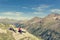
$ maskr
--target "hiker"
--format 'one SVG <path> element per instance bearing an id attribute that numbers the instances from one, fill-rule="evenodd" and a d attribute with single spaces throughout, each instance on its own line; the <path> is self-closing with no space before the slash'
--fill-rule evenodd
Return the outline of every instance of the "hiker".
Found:
<path id="1" fill-rule="evenodd" d="M 23 33 L 24 33 L 26 32 L 21 30 L 23 29 L 20 27 L 18 28 L 18 32 L 22 34 Z"/>
<path id="2" fill-rule="evenodd" d="M 22 33 L 22 30 L 20 26 L 18 29 L 19 34 L 20 33 Z"/>
<path id="3" fill-rule="evenodd" d="M 15 32 L 16 34 L 16 30 L 12 29 L 14 28 L 9 28 L 9 30 L 11 30 Z"/>

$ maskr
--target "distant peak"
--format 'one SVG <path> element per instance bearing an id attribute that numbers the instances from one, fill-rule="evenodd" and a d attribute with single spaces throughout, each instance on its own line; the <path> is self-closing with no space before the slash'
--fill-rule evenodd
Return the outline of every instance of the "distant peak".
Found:
<path id="1" fill-rule="evenodd" d="M 42 19 L 39 17 L 34 17 L 31 19 Z"/>
<path id="2" fill-rule="evenodd" d="M 60 16 L 60 14 L 58 13 L 52 13 L 47 16 Z"/>
<path id="3" fill-rule="evenodd" d="M 41 21 L 41 18 L 37 17 L 33 17 L 32 19 L 27 22 L 30 22 L 35 23 Z"/>

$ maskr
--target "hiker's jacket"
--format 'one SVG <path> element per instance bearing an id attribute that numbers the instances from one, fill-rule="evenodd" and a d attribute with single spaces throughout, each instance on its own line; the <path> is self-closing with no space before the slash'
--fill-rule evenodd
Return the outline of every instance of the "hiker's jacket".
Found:
<path id="1" fill-rule="evenodd" d="M 18 28 L 18 31 L 22 30 L 20 29 L 22 28 Z"/>

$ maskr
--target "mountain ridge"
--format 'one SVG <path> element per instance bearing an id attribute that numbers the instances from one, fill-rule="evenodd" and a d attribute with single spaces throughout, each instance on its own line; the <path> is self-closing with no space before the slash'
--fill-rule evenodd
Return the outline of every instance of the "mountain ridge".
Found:
<path id="1" fill-rule="evenodd" d="M 31 34 L 38 36 L 36 37 L 40 37 L 40 36 L 45 40 L 59 40 L 60 38 L 59 34 L 60 36 L 60 30 L 59 32 L 60 28 L 60 15 L 58 14 L 49 14 L 49 15 L 41 19 L 41 21 L 30 24 L 28 22 L 29 25 L 26 26 L 26 29 L 29 31 L 27 32 L 33 33 Z M 47 37 L 47 35 L 48 35 L 48 36 Z"/>

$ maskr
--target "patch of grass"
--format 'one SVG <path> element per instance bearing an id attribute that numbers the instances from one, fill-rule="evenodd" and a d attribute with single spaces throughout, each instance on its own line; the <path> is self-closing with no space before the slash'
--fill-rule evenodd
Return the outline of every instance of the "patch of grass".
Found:
<path id="1" fill-rule="evenodd" d="M 5 33 L 0 33 L 0 40 L 15 40 L 13 37 L 11 32 L 7 32 L 7 34 Z"/>

